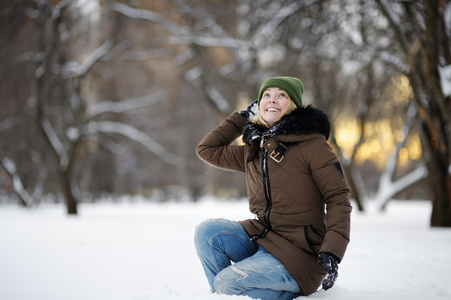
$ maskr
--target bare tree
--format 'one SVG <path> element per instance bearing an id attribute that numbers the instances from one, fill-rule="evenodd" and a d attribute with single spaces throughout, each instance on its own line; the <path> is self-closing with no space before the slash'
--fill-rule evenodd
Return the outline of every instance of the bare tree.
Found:
<path id="1" fill-rule="evenodd" d="M 82 196 L 77 188 L 76 173 L 83 171 L 76 167 L 83 161 L 79 154 L 89 148 L 85 147 L 86 141 L 93 141 L 92 137 L 101 134 L 116 134 L 136 142 L 168 164 L 183 166 L 183 160 L 168 151 L 146 133 L 130 124 L 114 120 L 105 119 L 105 115 L 114 116 L 152 105 L 165 98 L 163 93 L 153 92 L 149 95 L 127 99 L 120 101 L 100 102 L 88 94 L 85 87 L 94 67 L 111 56 L 117 51 L 112 40 L 108 39 L 92 50 L 92 46 L 84 39 L 78 36 L 83 29 L 76 26 L 77 10 L 76 1 L 61 1 L 54 5 L 46 0 L 33 3 L 22 2 L 21 11 L 34 21 L 35 27 L 29 27 L 30 31 L 37 33 L 36 44 L 31 44 L 33 50 L 18 55 L 16 59 L 16 68 L 23 65 L 34 65 L 34 78 L 31 77 L 32 89 L 27 89 L 29 99 L 34 103 L 27 113 L 32 115 L 46 145 L 39 149 L 27 149 L 31 151 L 38 151 L 41 158 L 49 148 L 55 159 L 55 165 L 41 167 L 45 170 L 54 168 L 56 176 L 60 183 L 60 190 L 64 196 L 68 214 L 77 214 L 77 204 Z M 13 159 L 2 148 L 0 156 L 3 166 L 12 179 L 14 188 L 23 204 L 29 206 L 38 201 L 32 198 L 41 194 L 30 194 Z M 15 117 L 7 117 L 1 124 L 12 123 Z M 3 126 L 1 132 L 5 133 L 12 126 Z M 97 144 L 102 140 L 96 139 Z M 93 45 L 99 40 L 95 39 Z"/>
<path id="2" fill-rule="evenodd" d="M 451 39 L 449 23 L 445 21 L 446 14 L 451 8 L 446 2 L 437 0 L 390 3 L 384 0 L 377 0 L 381 11 L 387 19 L 391 27 L 390 36 L 397 44 L 400 49 L 398 59 L 403 60 L 406 65 L 405 73 L 408 77 L 414 93 L 414 97 L 421 120 L 421 129 L 423 146 L 428 173 L 428 178 L 432 192 L 433 209 L 431 219 L 431 226 L 451 226 L 451 176 L 449 171 L 451 156 L 451 133 L 448 129 L 451 123 L 451 96 L 444 93 L 445 87 L 451 83 L 445 76 L 440 77 L 440 70 L 451 64 L 450 43 Z"/>
<path id="3" fill-rule="evenodd" d="M 449 168 L 450 164 L 450 136 L 448 128 L 450 123 L 450 98 L 445 89 L 450 83 L 443 74 L 450 62 L 450 29 L 444 20 L 451 7 L 443 1 L 398 1 L 392 2 L 379 0 L 375 3 L 368 1 L 336 1 L 329 7 L 331 11 L 338 7 L 335 14 L 329 14 L 332 20 L 336 20 L 335 27 L 347 29 L 336 31 L 338 36 L 336 48 L 340 55 L 330 55 L 331 59 L 342 58 L 345 65 L 347 60 L 360 65 L 362 70 L 368 65 L 375 65 L 379 70 L 383 68 L 384 72 L 378 72 L 385 77 L 370 84 L 371 88 L 366 91 L 369 98 L 355 104 L 359 107 L 370 108 L 377 90 L 384 86 L 384 81 L 397 74 L 402 74 L 408 78 L 413 91 L 412 103 L 407 103 L 410 107 L 401 108 L 405 111 L 404 139 L 397 144 L 394 153 L 388 161 L 379 182 L 377 197 L 381 204 L 381 208 L 385 207 L 388 200 L 428 175 L 433 201 L 432 226 L 449 226 L 451 221 Z M 423 164 L 399 178 L 395 178 L 400 148 L 405 146 L 412 130 L 416 130 L 415 122 L 416 116 L 420 117 L 424 156 L 427 170 Z M 356 147 L 362 142 L 364 127 L 361 128 L 361 138 Z M 378 94 L 377 102 L 385 101 Z M 366 123 L 361 114 L 361 126 Z M 442 77 L 438 75 L 442 69 Z M 360 12 L 360 16 L 354 12 Z M 386 114 L 384 118 L 391 116 Z"/>

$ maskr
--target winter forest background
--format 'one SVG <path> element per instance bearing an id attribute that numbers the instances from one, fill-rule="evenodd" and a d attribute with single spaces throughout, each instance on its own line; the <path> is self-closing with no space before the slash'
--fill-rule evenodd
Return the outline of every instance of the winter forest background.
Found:
<path id="1" fill-rule="evenodd" d="M 77 204 L 134 195 L 154 201 L 196 201 L 206 194 L 226 199 L 245 198 L 244 176 L 214 169 L 197 159 L 194 149 L 203 136 L 233 110 L 245 108 L 256 96 L 261 82 L 271 76 L 288 75 L 301 78 L 305 86 L 304 101 L 326 111 L 333 125 L 333 135 L 330 142 L 340 157 L 353 193 L 353 207 L 364 212 L 369 200 L 374 200 L 381 211 L 392 198 L 432 200 L 431 226 L 451 226 L 451 4 L 444 0 L 413 1 L 361 0 L 276 0 L 203 0 L 137 0 L 121 1 L 99 0 L 5 0 L 0 3 L 0 203 L 34 207 L 45 202 L 65 203 L 67 214 L 78 214 Z"/>

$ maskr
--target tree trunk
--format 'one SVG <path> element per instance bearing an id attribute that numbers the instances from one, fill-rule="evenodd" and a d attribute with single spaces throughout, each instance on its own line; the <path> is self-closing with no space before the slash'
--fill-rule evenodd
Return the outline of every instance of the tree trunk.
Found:
<path id="1" fill-rule="evenodd" d="M 351 190 L 351 197 L 353 197 L 357 205 L 358 211 L 362 212 L 365 210 L 361 198 L 359 190 L 355 182 L 354 177 L 352 174 L 352 171 L 350 166 L 342 164 L 346 177 L 347 180 Z"/>
<path id="2" fill-rule="evenodd" d="M 446 33 L 442 31 L 444 19 L 442 3 L 438 0 L 426 1 L 426 22 L 424 64 L 426 83 L 426 90 L 429 90 L 430 104 L 423 128 L 427 135 L 427 139 L 429 154 L 429 177 L 431 185 L 433 188 L 433 206 L 431 218 L 431 226 L 440 226 L 451 227 L 451 180 L 448 169 L 450 164 L 451 146 L 451 139 L 448 127 L 450 126 L 451 120 L 449 110 L 451 105 L 442 92 L 438 67 L 440 65 L 439 58 L 440 52 L 445 53 L 444 58 L 449 57 L 446 52 L 450 50 L 442 46 L 447 44 L 447 40 Z"/>
<path id="3" fill-rule="evenodd" d="M 434 174 L 433 178 L 431 178 L 431 184 L 435 187 L 434 191 L 433 200 L 433 205 L 431 217 L 430 224 L 435 227 L 451 227 L 451 205 L 450 201 L 451 197 L 451 176 L 444 174 Z"/>
<path id="4" fill-rule="evenodd" d="M 77 205 L 80 199 L 75 195 L 71 184 L 71 180 L 72 168 L 75 164 L 78 149 L 81 142 L 79 138 L 78 140 L 72 143 L 71 152 L 67 166 L 64 168 L 60 165 L 59 175 L 62 189 L 65 199 L 67 214 L 72 215 L 78 214 Z"/>
<path id="5" fill-rule="evenodd" d="M 362 199 L 361 200 L 360 190 L 355 182 L 354 177 L 352 173 L 352 162 L 348 162 L 344 156 L 335 138 L 335 137 L 333 133 L 330 139 L 331 144 L 337 149 L 337 157 L 338 155 L 340 162 L 341 160 L 342 167 L 351 192 L 351 196 L 355 201 L 357 205 L 358 211 L 362 212 L 365 210 Z"/>
<path id="6" fill-rule="evenodd" d="M 67 212 L 67 214 L 71 215 L 75 215 L 78 213 L 77 206 L 77 201 L 73 193 L 70 182 L 70 175 L 69 168 L 65 170 L 61 170 L 60 173 L 59 178 L 60 176 L 61 185 L 64 196 Z"/>
<path id="7" fill-rule="evenodd" d="M 423 134 L 427 137 L 424 139 L 427 143 L 424 143 L 429 154 L 427 165 L 428 165 L 429 173 L 428 179 L 432 190 L 432 201 L 431 226 L 451 227 L 451 177 L 448 170 L 449 161 L 447 159 L 440 150 L 440 144 L 444 143 L 444 141 L 437 141 L 436 137 L 432 135 L 427 126 L 423 124 Z"/>
<path id="8" fill-rule="evenodd" d="M 36 70 L 42 70 L 42 74 L 36 75 L 36 85 L 37 109 L 36 120 L 39 128 L 43 135 L 44 139 L 47 143 L 55 157 L 58 165 L 57 170 L 68 214 L 77 214 L 77 200 L 71 187 L 70 178 L 71 171 L 74 160 L 76 154 L 78 142 L 74 142 L 71 148 L 69 157 L 62 141 L 53 127 L 47 115 L 46 107 L 48 103 L 48 99 L 52 98 L 54 92 L 53 90 L 56 82 L 56 86 L 61 87 L 61 91 L 65 91 L 68 84 L 61 76 L 61 74 L 55 74 L 49 71 L 53 69 L 53 61 L 66 61 L 63 50 L 58 40 L 58 27 L 60 19 L 48 14 L 55 8 L 47 3 L 39 3 L 38 10 L 43 16 L 37 20 L 37 29 L 39 34 L 38 45 L 38 49 L 45 54 L 43 60 L 37 63 Z M 58 94 L 62 103 L 68 98 L 69 93 Z"/>
<path id="9" fill-rule="evenodd" d="M 427 153 L 427 166 L 429 171 L 428 178 L 432 192 L 432 201 L 431 226 L 451 227 L 451 177 L 448 170 L 449 162 L 448 157 L 444 151 L 447 144 L 445 139 L 439 139 L 437 135 L 437 131 L 434 131 L 432 116 L 435 114 L 427 115 L 423 111 L 424 119 L 422 128 L 423 136 L 423 146 Z"/>

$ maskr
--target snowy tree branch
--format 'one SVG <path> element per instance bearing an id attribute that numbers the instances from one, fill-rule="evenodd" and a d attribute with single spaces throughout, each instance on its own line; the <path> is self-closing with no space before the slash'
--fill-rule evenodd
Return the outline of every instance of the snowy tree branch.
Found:
<path id="1" fill-rule="evenodd" d="M 147 10 L 134 8 L 120 3 L 114 2 L 108 6 L 109 9 L 117 12 L 134 19 L 140 19 L 157 23 L 174 35 L 170 40 L 175 44 L 195 44 L 208 47 L 216 46 L 221 47 L 237 48 L 250 47 L 251 42 L 228 37 L 222 37 L 204 36 L 191 32 L 189 28 L 185 26 L 179 25 L 169 20 L 160 14 Z"/>
<path id="2" fill-rule="evenodd" d="M 379 210 L 383 211 L 391 198 L 408 187 L 419 181 L 427 176 L 428 170 L 424 164 L 419 167 L 395 181 L 391 181 L 391 174 L 387 173 L 382 173 L 380 180 L 380 186 L 376 198 L 379 203 Z"/>
<path id="3" fill-rule="evenodd" d="M 43 166 L 42 166 L 39 171 L 39 174 L 37 182 L 33 193 L 32 196 L 33 199 L 36 199 L 36 202 L 39 202 L 39 200 L 41 197 L 44 190 L 44 184 L 47 178 L 48 172 L 48 171 L 47 167 Z"/>
<path id="4" fill-rule="evenodd" d="M 438 67 L 441 83 L 442 92 L 445 97 L 447 97 L 451 96 L 451 64 L 444 67 Z"/>
<path id="5" fill-rule="evenodd" d="M 409 53 L 409 43 L 406 39 L 406 38 L 405 34 L 401 32 L 401 28 L 400 24 L 401 22 L 397 16 L 395 12 L 393 12 L 393 11 L 389 5 L 386 0 L 377 0 L 382 11 L 388 20 L 392 27 L 395 32 L 399 42 L 405 53 Z"/>
<path id="6" fill-rule="evenodd" d="M 351 51 L 345 49 L 341 56 L 355 58 L 366 63 L 364 64 L 366 65 L 377 59 L 379 59 L 388 65 L 392 66 L 405 75 L 409 75 L 409 67 L 407 63 L 402 59 L 394 54 L 384 50 L 376 49 L 372 48 L 367 45 L 362 47 L 357 45 L 351 41 L 347 44 L 351 44 L 356 47 Z M 336 58 L 332 56 L 327 58 L 332 60 Z"/>
<path id="7" fill-rule="evenodd" d="M 379 52 L 377 51 L 372 52 L 383 61 L 393 66 L 405 75 L 408 75 L 409 71 L 408 65 L 401 59 L 390 53 L 386 51 L 381 51 Z"/>
<path id="8" fill-rule="evenodd" d="M 412 101 L 408 109 L 405 123 L 402 130 L 405 137 L 402 142 L 397 144 L 395 151 L 388 160 L 386 167 L 380 178 L 376 198 L 379 203 L 379 209 L 383 211 L 391 198 L 401 191 L 412 185 L 414 183 L 426 177 L 428 173 L 426 166 L 422 165 L 413 171 L 393 182 L 400 151 L 407 144 L 408 138 L 417 115 L 417 109 L 414 101 Z"/>
<path id="9" fill-rule="evenodd" d="M 141 9 L 137 9 L 121 3 L 114 2 L 107 6 L 112 11 L 117 12 L 125 16 L 135 19 L 139 19 L 149 21 L 160 24 L 160 25 L 173 34 L 178 35 L 187 35 L 189 32 L 187 28 L 183 26 L 180 26 L 161 15 L 152 11 Z"/>
<path id="10" fill-rule="evenodd" d="M 60 168 L 65 169 L 66 169 L 69 163 L 69 158 L 65 149 L 62 143 L 58 137 L 51 124 L 49 120 L 45 117 L 44 116 L 41 120 L 41 125 L 50 143 L 54 150 L 57 154 L 58 155 Z"/>
<path id="11" fill-rule="evenodd" d="M 201 67 L 196 67 L 185 73 L 185 79 L 197 89 L 205 93 L 207 97 L 211 104 L 215 107 L 222 113 L 226 115 L 233 111 L 228 102 L 218 90 L 214 86 L 209 84 L 204 80 L 202 79 L 202 75 L 203 71 Z M 200 83 L 196 84 L 197 79 Z"/>
<path id="12" fill-rule="evenodd" d="M 120 101 L 121 102 L 107 101 L 99 102 L 88 109 L 88 117 L 93 118 L 98 115 L 108 112 L 115 113 L 122 113 L 131 110 L 140 108 L 154 104 L 164 99 L 165 94 L 161 92 L 157 92 L 145 96 L 132 98 Z"/>
<path id="13" fill-rule="evenodd" d="M 243 48 L 248 48 L 252 46 L 251 42 L 228 37 L 218 37 L 202 36 L 198 36 L 195 32 L 194 34 L 183 36 L 177 36 L 171 37 L 170 41 L 174 44 L 195 44 L 200 46 L 209 47 L 222 47 L 242 49 Z"/>
<path id="14" fill-rule="evenodd" d="M 304 7 L 311 5 L 319 0 L 308 0 L 306 1 L 294 1 L 290 4 L 281 8 L 269 21 L 264 23 L 254 36 L 252 40 L 253 40 L 253 44 L 254 48 L 258 48 L 263 46 L 262 43 L 264 41 L 273 33 L 282 22 L 292 15 L 297 11 Z"/>
<path id="15" fill-rule="evenodd" d="M 33 200 L 25 188 L 18 173 L 14 162 L 9 159 L 6 155 L 1 146 L 0 147 L 0 163 L 6 171 L 10 176 L 13 184 L 13 188 L 25 206 L 32 206 Z"/>
<path id="16" fill-rule="evenodd" d="M 98 48 L 92 52 L 90 56 L 82 63 L 74 61 L 70 61 L 63 65 L 62 72 L 62 76 L 64 79 L 68 79 L 81 76 L 87 73 L 94 64 L 96 62 L 110 50 L 113 44 L 111 40 L 108 40 Z"/>
<path id="17" fill-rule="evenodd" d="M 97 122 L 89 123 L 84 129 L 84 133 L 87 135 L 94 134 L 99 132 L 108 133 L 118 134 L 124 136 L 141 144 L 147 149 L 162 159 L 167 163 L 173 165 L 184 165 L 184 161 L 183 158 L 170 153 L 159 144 L 146 134 L 129 125 L 123 123 L 111 121 L 101 121 Z"/>
<path id="18" fill-rule="evenodd" d="M 141 62 L 151 59 L 162 58 L 168 58 L 172 57 L 168 51 L 167 49 L 161 48 L 159 49 L 152 49 L 140 52 L 126 51 L 120 55 L 120 58 L 124 60 L 134 61 Z"/>
<path id="19" fill-rule="evenodd" d="M 209 98 L 213 101 L 220 111 L 226 114 L 231 113 L 232 109 L 227 101 L 223 96 L 216 88 L 216 87 L 212 85 L 208 85 L 204 88 Z"/>
<path id="20" fill-rule="evenodd" d="M 10 128 L 20 124 L 21 122 L 22 116 L 18 116 L 14 117 L 8 118 L 0 122 L 0 133 Z"/>

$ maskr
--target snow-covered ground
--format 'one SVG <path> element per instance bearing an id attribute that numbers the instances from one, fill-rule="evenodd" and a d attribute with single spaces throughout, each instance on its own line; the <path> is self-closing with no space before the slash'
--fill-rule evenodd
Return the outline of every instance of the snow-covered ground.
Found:
<path id="1" fill-rule="evenodd" d="M 24 210 L 14 206 L 0 206 L 0 300 L 71 300 L 147 300 L 151 299 L 206 300 L 250 299 L 245 297 L 217 295 L 211 294 L 193 246 L 193 232 L 196 224 L 207 218 L 221 217 L 238 220 L 249 217 L 246 201 L 225 202 L 206 199 L 199 203 L 180 203 L 154 204 L 141 201 L 130 203 L 81 204 L 79 217 L 66 216 L 61 205 L 45 205 L 33 210 Z M 334 288 L 326 292 L 320 291 L 308 297 L 314 299 L 345 299 L 349 300 L 376 299 L 390 300 L 395 299 L 451 299 L 451 229 L 429 228 L 430 202 L 396 202 L 390 203 L 386 214 L 380 214 L 372 210 L 364 214 L 353 211 L 351 241 L 346 256 L 340 266 L 339 276 Z"/>

